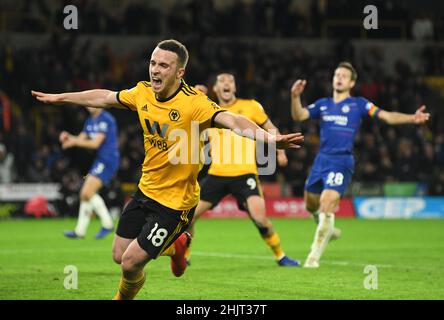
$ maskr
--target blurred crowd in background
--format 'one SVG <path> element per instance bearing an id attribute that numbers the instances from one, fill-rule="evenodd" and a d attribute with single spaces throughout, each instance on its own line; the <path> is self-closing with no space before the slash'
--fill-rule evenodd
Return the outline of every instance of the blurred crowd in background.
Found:
<path id="1" fill-rule="evenodd" d="M 307 105 L 324 96 L 331 96 L 331 80 L 336 65 L 343 60 L 351 61 L 358 70 L 358 82 L 352 94 L 363 96 L 385 110 L 412 113 L 424 103 L 432 114 L 431 122 L 424 126 L 405 126 L 391 127 L 374 120 L 364 121 L 355 145 L 356 171 L 353 180 L 368 182 L 413 181 L 426 183 L 430 195 L 444 194 L 444 117 L 441 111 L 443 100 L 441 95 L 425 84 L 424 76 L 441 74 L 444 63 L 444 51 L 431 45 L 423 53 L 422 65 L 415 69 L 403 60 L 396 61 L 392 72 L 386 71 L 379 50 L 371 51 L 362 59 L 358 59 L 348 42 L 338 39 L 334 51 L 318 55 L 307 52 L 302 45 L 295 45 L 293 50 L 284 52 L 276 47 L 233 39 L 215 45 L 204 37 L 193 37 L 185 42 L 190 52 L 190 58 L 185 79 L 190 85 L 204 84 L 211 88 L 218 71 L 229 71 L 235 73 L 238 89 L 238 97 L 256 99 L 261 103 L 275 125 L 283 132 L 303 132 L 306 138 L 303 149 L 287 152 L 290 161 L 287 167 L 278 169 L 274 175 L 261 177 L 263 181 L 278 181 L 289 186 L 293 195 L 302 196 L 304 182 L 319 146 L 318 122 L 314 121 L 298 123 L 290 119 L 290 87 L 297 78 L 307 78 L 308 84 L 303 95 L 303 103 Z M 61 150 L 57 135 L 64 129 L 77 135 L 89 113 L 75 106 L 43 106 L 30 95 L 31 89 L 49 92 L 77 91 L 98 88 L 120 90 L 134 86 L 138 81 L 148 79 L 148 56 L 155 43 L 130 54 L 121 54 L 118 46 L 93 46 L 91 42 L 77 43 L 75 31 L 68 37 L 61 37 L 57 31 L 47 29 L 47 24 L 34 24 L 42 11 L 50 18 L 50 8 L 45 6 L 46 1 L 32 1 L 34 17 L 16 25 L 17 31 L 53 32 L 47 43 L 38 48 L 15 50 L 7 47 L 0 50 L 0 182 L 60 182 L 67 193 L 77 193 L 94 157 L 94 153 L 80 149 Z M 131 33 L 162 34 L 162 26 L 168 26 L 165 37 L 173 30 L 182 30 L 175 38 L 181 39 L 181 34 L 197 28 L 205 36 L 232 34 L 292 37 L 300 32 L 312 37 L 320 36 L 317 19 L 324 19 L 322 15 L 341 15 L 344 11 L 335 7 L 342 1 L 303 1 L 309 8 L 304 17 L 292 0 L 265 1 L 230 1 L 224 6 L 218 1 L 167 1 L 174 10 L 167 11 L 155 1 L 146 6 L 140 1 L 129 1 L 125 9 L 101 11 L 102 1 L 69 1 L 80 5 L 82 20 L 88 31 L 123 35 Z M 136 113 L 123 110 L 111 110 L 118 122 L 121 162 L 115 186 L 125 182 L 137 183 L 144 154 L 142 134 Z M 392 10 L 393 18 L 409 24 L 411 31 L 415 21 L 412 11 L 406 16 L 400 7 L 389 1 L 381 1 L 381 6 Z M 439 36 L 440 20 L 435 17 L 431 38 Z M 258 19 L 266 20 L 263 14 L 272 22 L 255 24 L 261 27 L 252 30 L 247 29 Z M 216 20 L 206 15 L 206 11 L 215 13 Z M 210 97 L 217 99 L 210 89 Z M 414 32 L 409 31 L 409 36 L 414 38 Z"/>
<path id="2" fill-rule="evenodd" d="M 383 32 L 372 34 L 378 37 L 390 37 L 394 38 L 405 37 L 416 39 L 442 39 L 444 33 L 443 6 L 439 1 L 429 0 L 405 0 L 401 1 L 391 0 L 257 0 L 165 0 L 161 1 L 133 0 L 66 0 L 62 1 L 42 0 L 26 1 L 2 0 L 2 12 L 8 13 L 8 27 L 13 31 L 52 32 L 55 25 L 61 25 L 64 18 L 62 9 L 67 5 L 74 5 L 78 8 L 82 32 L 91 33 L 131 35 L 135 34 L 154 35 L 158 34 L 181 36 L 197 34 L 201 37 L 241 35 L 241 36 L 281 37 L 302 37 L 351 36 L 360 35 L 362 23 L 363 8 L 368 5 L 376 6 L 380 15 L 386 23 Z M 19 11 L 27 14 L 16 14 Z"/>

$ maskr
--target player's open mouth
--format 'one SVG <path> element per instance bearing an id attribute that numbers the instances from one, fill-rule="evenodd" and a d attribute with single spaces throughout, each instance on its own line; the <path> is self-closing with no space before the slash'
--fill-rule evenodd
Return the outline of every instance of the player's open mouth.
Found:
<path id="1" fill-rule="evenodd" d="M 158 87 L 162 84 L 162 80 L 156 77 L 152 77 L 152 84 L 157 87 Z"/>
<path id="2" fill-rule="evenodd" d="M 228 88 L 224 88 L 223 91 L 225 93 L 230 93 L 230 89 Z"/>

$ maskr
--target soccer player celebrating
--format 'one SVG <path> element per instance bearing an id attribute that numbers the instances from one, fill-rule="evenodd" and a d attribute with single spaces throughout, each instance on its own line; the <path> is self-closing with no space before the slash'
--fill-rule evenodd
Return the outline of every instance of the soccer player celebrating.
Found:
<path id="1" fill-rule="evenodd" d="M 405 124 L 423 124 L 429 119 L 430 115 L 424 112 L 426 106 L 422 106 L 413 114 L 408 114 L 384 111 L 362 97 L 351 97 L 350 92 L 357 80 L 357 74 L 353 66 L 347 62 L 341 62 L 335 70 L 332 83 L 333 89 L 333 98 L 321 98 L 306 108 L 302 107 L 300 97 L 306 85 L 306 80 L 296 80 L 291 89 L 291 110 L 292 118 L 297 121 L 303 121 L 309 119 L 320 119 L 320 137 L 321 141 L 320 150 L 316 157 L 310 173 L 305 184 L 304 198 L 307 210 L 312 214 L 317 224 L 315 236 L 310 252 L 303 266 L 311 269 L 319 267 L 319 260 L 329 241 L 340 236 L 340 230 L 334 227 L 334 215 L 339 203 L 340 199 L 351 180 L 354 167 L 354 159 L 352 153 L 354 138 L 360 127 L 361 119 L 369 116 L 383 121 L 390 125 Z"/>
<path id="2" fill-rule="evenodd" d="M 239 208 L 246 211 L 258 230 L 262 238 L 271 249 L 279 266 L 299 266 L 299 262 L 293 260 L 286 256 L 281 246 L 280 239 L 271 222 L 266 215 L 265 204 L 258 176 L 258 170 L 256 162 L 255 142 L 251 140 L 237 135 L 224 129 L 208 129 L 213 131 L 211 135 L 209 131 L 212 161 L 208 174 L 202 182 L 200 200 L 195 212 L 194 217 L 189 229 L 190 233 L 194 236 L 196 221 L 203 213 L 217 205 L 226 194 L 231 194 L 236 198 Z M 254 100 L 240 99 L 236 97 L 236 87 L 234 74 L 222 73 L 217 76 L 213 90 L 217 96 L 219 104 L 222 108 L 236 114 L 241 114 L 265 129 L 279 131 L 269 119 L 260 103 Z M 278 150 L 277 158 L 279 165 L 283 166 L 287 165 L 288 161 L 284 150 Z M 224 159 L 225 144 L 232 150 L 228 159 Z M 236 152 L 235 146 L 242 146 L 241 152 Z M 202 86 L 196 86 L 200 91 L 206 91 Z M 187 249 L 187 259 L 189 262 L 190 249 Z M 217 135 L 216 139 L 212 138 Z"/>
<path id="3" fill-rule="evenodd" d="M 160 255 L 167 255 L 171 257 L 171 266 L 173 274 L 178 277 L 182 275 L 186 268 L 185 252 L 190 240 L 189 236 L 184 232 L 192 219 L 199 197 L 198 171 L 203 167 L 201 163 L 192 161 L 173 163 L 170 158 L 184 145 L 190 156 L 194 150 L 193 145 L 199 146 L 199 135 L 193 134 L 193 124 L 197 123 L 200 131 L 215 125 L 226 128 L 243 130 L 251 139 L 264 133 L 263 142 L 271 144 L 276 143 L 277 148 L 297 148 L 303 138 L 300 133 L 272 136 L 247 119 L 223 110 L 206 96 L 186 84 L 183 79 L 188 58 L 188 52 L 185 46 L 175 40 L 165 40 L 158 43 L 151 55 L 149 66 L 150 82 L 142 81 L 131 89 L 117 92 L 100 89 L 73 93 L 51 94 L 32 92 L 37 99 L 46 103 L 71 103 L 98 108 L 119 107 L 137 112 L 142 127 L 145 146 L 145 157 L 142 167 L 142 175 L 136 193 L 124 209 L 118 225 L 113 245 L 113 259 L 121 265 L 122 275 L 118 291 L 114 299 L 133 299 L 142 287 L 146 278 L 144 270 L 145 265 Z M 182 133 L 182 139 L 177 139 L 177 133 Z"/>
<path id="4" fill-rule="evenodd" d="M 62 149 L 74 147 L 78 147 L 97 150 L 97 156 L 83 184 L 80 194 L 80 202 L 78 222 L 75 231 L 68 231 L 64 233 L 67 238 L 83 238 L 86 233 L 93 211 L 99 216 L 102 226 L 101 230 L 96 235 L 96 239 L 100 239 L 104 237 L 109 233 L 113 231 L 113 221 L 107 208 L 104 201 L 98 193 L 102 186 L 108 184 L 118 169 L 119 163 L 118 135 L 116 122 L 113 116 L 108 112 L 101 109 L 93 108 L 87 108 L 91 116 L 86 120 L 82 132 L 77 136 L 72 135 L 65 131 L 61 132 L 59 139 L 62 145 Z"/>

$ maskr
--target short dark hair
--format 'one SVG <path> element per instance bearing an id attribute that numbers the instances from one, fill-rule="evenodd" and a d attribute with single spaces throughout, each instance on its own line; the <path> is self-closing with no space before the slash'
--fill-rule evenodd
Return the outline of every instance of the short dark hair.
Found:
<path id="1" fill-rule="evenodd" d="M 337 68 L 345 68 L 351 71 L 351 79 L 352 81 L 356 81 L 358 76 L 356 70 L 350 62 L 344 61 L 338 64 Z"/>
<path id="2" fill-rule="evenodd" d="M 228 75 L 232 76 L 236 81 L 236 77 L 234 73 L 235 72 L 227 71 L 220 71 L 222 72 L 218 72 L 215 76 L 215 82 L 217 82 L 217 78 L 218 80 L 219 76 L 223 75 L 227 74 L 225 75 Z"/>
<path id="3" fill-rule="evenodd" d="M 157 46 L 158 48 L 176 53 L 177 54 L 179 63 L 181 67 L 185 68 L 187 64 L 189 55 L 187 49 L 183 44 L 176 40 L 172 39 L 167 39 L 169 40 L 164 40 L 158 43 Z"/>
<path id="4" fill-rule="evenodd" d="M 213 79 L 215 80 L 211 82 L 214 84 L 217 82 L 219 76 L 223 74 L 227 74 L 233 76 L 233 77 L 236 83 L 236 79 L 238 78 L 236 71 L 226 68 L 228 69 L 223 69 L 212 75 L 211 79 Z"/>

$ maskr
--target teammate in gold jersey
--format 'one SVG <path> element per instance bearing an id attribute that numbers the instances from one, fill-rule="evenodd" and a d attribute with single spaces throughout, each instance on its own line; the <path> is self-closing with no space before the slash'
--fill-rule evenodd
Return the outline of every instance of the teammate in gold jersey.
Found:
<path id="1" fill-rule="evenodd" d="M 71 103 L 88 107 L 103 108 L 115 107 L 137 111 L 142 128 L 145 146 L 145 157 L 142 167 L 142 174 L 137 191 L 124 209 L 117 228 L 113 246 L 113 260 L 121 265 L 122 273 L 118 291 L 113 299 L 133 299 L 142 287 L 146 278 L 144 268 L 147 263 L 161 255 L 171 256 L 171 268 L 175 276 L 181 276 L 186 269 L 185 250 L 191 240 L 185 231 L 193 217 L 194 211 L 199 199 L 199 186 L 197 182 L 197 175 L 203 164 L 192 162 L 172 164 L 170 157 L 184 146 L 189 155 L 194 151 L 193 145 L 197 145 L 199 154 L 199 134 L 195 134 L 195 123 L 200 131 L 212 126 L 243 130 L 247 136 L 253 139 L 263 133 L 263 142 L 270 144 L 276 143 L 277 148 L 298 148 L 303 136 L 299 133 L 275 136 L 265 132 L 254 123 L 244 118 L 223 110 L 203 94 L 186 85 L 183 79 L 188 58 L 188 52 L 185 46 L 175 40 L 164 40 L 157 44 L 150 57 L 149 66 L 150 82 L 141 81 L 133 89 L 116 92 L 102 89 L 89 90 L 81 92 L 54 94 L 32 91 L 32 95 L 42 102 L 56 104 Z M 177 139 L 177 133 L 183 134 L 181 139 Z"/>
<path id="2" fill-rule="evenodd" d="M 207 175 L 202 182 L 201 191 L 201 199 L 196 209 L 194 217 L 189 229 L 192 236 L 195 232 L 195 223 L 203 213 L 217 205 L 226 194 L 231 194 L 236 198 L 239 208 L 246 211 L 251 219 L 258 229 L 263 240 L 271 249 L 279 266 L 290 266 L 295 267 L 299 266 L 299 262 L 288 257 L 283 251 L 278 233 L 274 229 L 272 224 L 266 215 L 265 204 L 258 176 L 258 170 L 256 160 L 256 142 L 235 134 L 231 131 L 224 129 L 209 129 L 208 133 L 210 140 L 212 162 Z M 242 115 L 267 130 L 274 130 L 278 131 L 268 117 L 260 103 L 254 100 L 240 99 L 236 97 L 236 87 L 234 74 L 222 73 L 217 76 L 213 90 L 216 94 L 221 107 L 233 113 Z M 284 150 L 277 150 L 277 160 L 280 166 L 286 166 L 288 161 Z M 191 247 L 186 252 L 187 262 L 190 263 L 190 257 Z M 199 85 L 195 87 L 202 91 L 207 91 L 204 86 Z"/>

